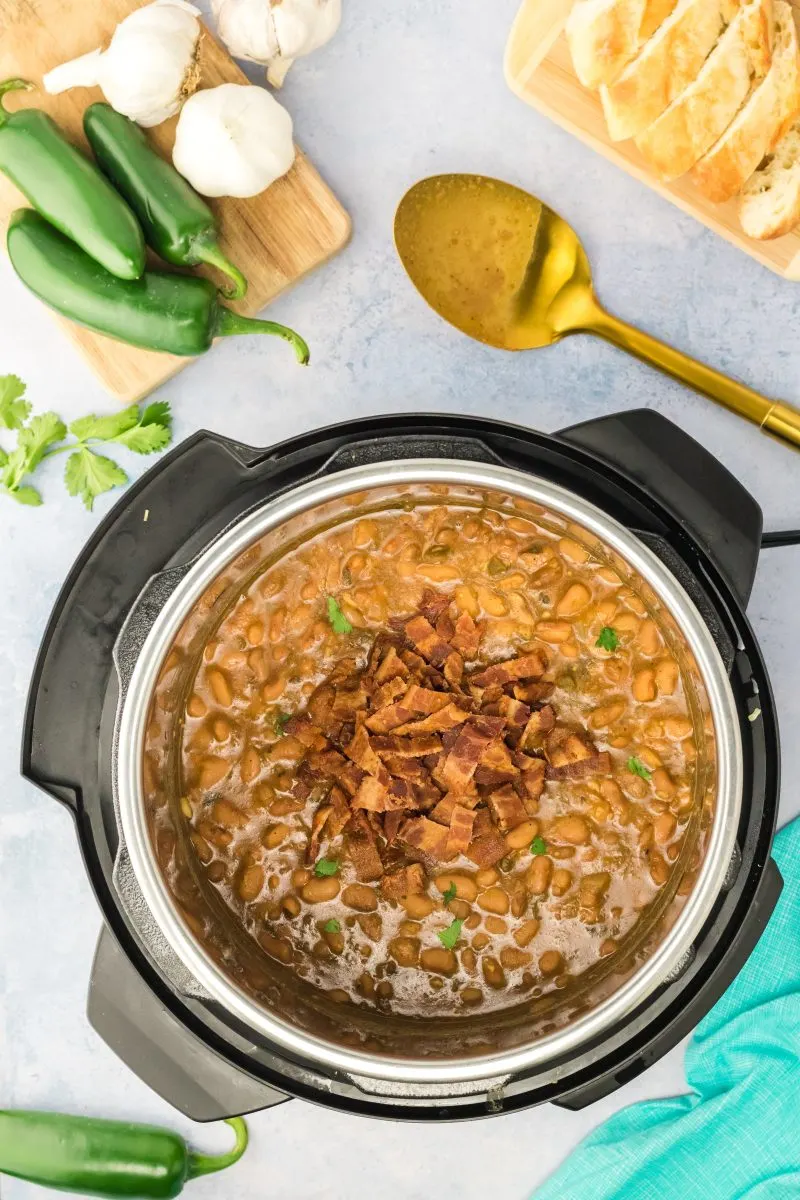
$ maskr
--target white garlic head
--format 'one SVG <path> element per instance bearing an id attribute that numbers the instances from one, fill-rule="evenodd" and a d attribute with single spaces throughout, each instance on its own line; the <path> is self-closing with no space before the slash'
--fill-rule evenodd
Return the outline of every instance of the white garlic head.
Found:
<path id="1" fill-rule="evenodd" d="M 156 0 L 150 4 L 134 11 L 117 26 L 106 51 L 97 50 L 57 67 L 45 76 L 43 82 L 47 92 L 58 93 L 77 86 L 99 86 L 113 108 L 145 127 L 159 124 L 177 112 L 198 81 L 197 51 L 200 34 L 199 10 L 185 0 Z"/>
<path id="2" fill-rule="evenodd" d="M 212 0 L 212 7 L 220 37 L 234 56 L 261 64 L 268 68 L 268 80 L 276 87 L 280 87 L 293 61 L 325 45 L 338 30 L 342 17 L 341 0 Z"/>
<path id="3" fill-rule="evenodd" d="M 195 93 L 184 105 L 178 121 L 173 156 L 174 166 L 200 194 L 210 197 L 226 196 L 249 197 L 260 193 L 289 171 L 295 159 L 292 118 L 286 110 L 264 87 L 228 83 Z"/>

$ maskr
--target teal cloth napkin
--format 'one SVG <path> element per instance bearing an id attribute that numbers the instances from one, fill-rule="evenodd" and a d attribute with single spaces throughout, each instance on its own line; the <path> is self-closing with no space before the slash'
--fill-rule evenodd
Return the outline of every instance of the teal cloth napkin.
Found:
<path id="1" fill-rule="evenodd" d="M 784 888 L 768 927 L 741 973 L 697 1029 L 686 1052 L 685 1067 L 690 1093 L 672 1098 L 640 1103 L 618 1112 L 585 1140 L 534 1195 L 534 1200 L 741 1200 L 800 1200 L 800 818 L 778 833 L 773 853 L 784 879 Z"/>

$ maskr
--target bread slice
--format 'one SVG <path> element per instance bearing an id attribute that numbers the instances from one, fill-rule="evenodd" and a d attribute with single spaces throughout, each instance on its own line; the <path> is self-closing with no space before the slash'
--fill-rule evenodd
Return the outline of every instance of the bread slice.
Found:
<path id="1" fill-rule="evenodd" d="M 699 161 L 692 171 L 692 180 L 705 197 L 715 203 L 722 203 L 738 194 L 767 154 L 771 152 L 800 113 L 800 50 L 793 6 L 785 0 L 775 0 L 775 36 L 772 65 L 764 81 L 754 89 L 746 103 L 723 135 Z"/>
<path id="2" fill-rule="evenodd" d="M 637 136 L 650 126 L 661 114 L 697 77 L 707 56 L 740 6 L 739 0 L 679 0 L 676 7 L 613 85 L 599 89 L 611 140 L 618 141 Z"/>
<path id="3" fill-rule="evenodd" d="M 679 0 L 580 0 L 572 6 L 566 25 L 566 33 L 576 74 L 585 87 L 592 89 L 613 83 L 629 62 L 633 60 L 647 41 L 674 9 Z"/>
<path id="4" fill-rule="evenodd" d="M 771 65 L 773 37 L 773 0 L 746 0 L 709 55 L 696 78 L 664 111 L 658 119 L 635 140 L 643 156 L 665 182 L 673 180 L 688 172 L 728 127 L 754 87 L 764 79 Z"/>
<path id="5" fill-rule="evenodd" d="M 766 240 L 782 236 L 800 224 L 800 121 L 796 121 L 758 171 L 748 180 L 743 189 L 739 213 L 743 231 L 756 240 Z"/>

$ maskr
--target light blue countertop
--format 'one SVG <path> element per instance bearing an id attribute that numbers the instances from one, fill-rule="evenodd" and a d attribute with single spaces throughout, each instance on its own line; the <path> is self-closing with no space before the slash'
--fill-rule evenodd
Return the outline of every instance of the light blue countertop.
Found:
<path id="1" fill-rule="evenodd" d="M 327 50 L 295 68 L 282 97 L 295 116 L 297 137 L 353 214 L 354 238 L 348 250 L 272 307 L 270 314 L 302 330 L 312 345 L 313 365 L 303 372 L 281 344 L 243 339 L 221 344 L 162 389 L 174 408 L 177 439 L 205 427 L 260 446 L 334 420 L 417 409 L 482 414 L 548 430 L 623 408 L 651 405 L 675 421 L 720 457 L 761 502 L 768 528 L 800 526 L 800 459 L 733 416 L 598 342 L 580 337 L 536 354 L 509 356 L 471 343 L 434 318 L 406 281 L 391 246 L 392 211 L 406 187 L 419 177 L 442 170 L 474 170 L 500 176 L 538 193 L 578 227 L 594 265 L 599 294 L 615 311 L 769 394 L 799 400 L 800 342 L 795 318 L 800 294 L 523 105 L 505 87 L 500 64 L 517 0 L 407 0 L 402 4 L 347 0 L 343 30 Z M 222 1146 L 225 1132 L 192 1128 L 132 1076 L 91 1031 L 84 1014 L 86 983 L 101 918 L 85 878 L 69 816 L 17 775 L 21 724 L 30 671 L 48 615 L 69 565 L 111 501 L 103 499 L 92 516 L 65 494 L 55 465 L 43 475 L 44 509 L 25 509 L 0 498 L 0 761 L 5 766 L 0 813 L 0 1106 L 47 1107 L 171 1123 L 207 1146 Z M 635 1099 L 673 1093 L 683 1085 L 681 1048 L 611 1098 L 577 1115 L 550 1106 L 469 1125 L 442 1127 L 371 1122 L 295 1101 L 252 1118 L 252 1149 L 232 1173 L 191 1185 L 196 1200 L 429 1200 L 515 1200 L 528 1194 L 584 1134 L 614 1109 Z M 33 405 L 74 417 L 112 404 L 54 323 L 15 280 L 5 260 L 0 261 L 0 373 L 15 372 L 27 381 Z M 772 550 L 763 556 L 750 611 L 772 672 L 784 733 L 783 819 L 800 811 L 798 644 L 800 640 L 800 550 Z M 2 1178 L 2 1200 L 32 1200 L 43 1194 L 30 1185 Z M 147 464 L 132 460 L 124 465 L 134 474 Z"/>

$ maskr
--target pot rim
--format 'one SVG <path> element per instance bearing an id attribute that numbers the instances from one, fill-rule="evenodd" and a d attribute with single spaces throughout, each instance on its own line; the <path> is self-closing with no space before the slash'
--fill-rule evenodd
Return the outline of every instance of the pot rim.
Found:
<path id="1" fill-rule="evenodd" d="M 256 508 L 223 532 L 190 566 L 153 620 L 126 686 L 114 656 L 120 678 L 114 787 L 121 832 L 120 853 L 126 849 L 133 872 L 153 919 L 184 966 L 212 998 L 277 1048 L 314 1065 L 399 1084 L 465 1083 L 528 1071 L 568 1055 L 626 1017 L 681 966 L 711 911 L 722 888 L 733 856 L 742 802 L 742 746 L 736 708 L 726 669 L 710 632 L 689 595 L 656 555 L 624 526 L 575 493 L 538 476 L 502 466 L 459 459 L 421 458 L 389 461 L 352 468 L 305 483 Z M 352 492 L 411 483 L 439 483 L 505 492 L 538 503 L 583 526 L 613 549 L 654 589 L 682 630 L 703 680 L 714 725 L 717 755 L 715 814 L 700 876 L 675 923 L 651 956 L 609 997 L 565 1027 L 512 1050 L 470 1057 L 433 1060 L 384 1056 L 344 1047 L 307 1033 L 258 1004 L 221 969 L 195 939 L 177 911 L 153 852 L 145 814 L 141 765 L 150 700 L 162 662 L 189 611 L 215 577 L 250 544 L 291 517 Z M 121 640 L 137 608 L 135 604 L 120 635 Z"/>

